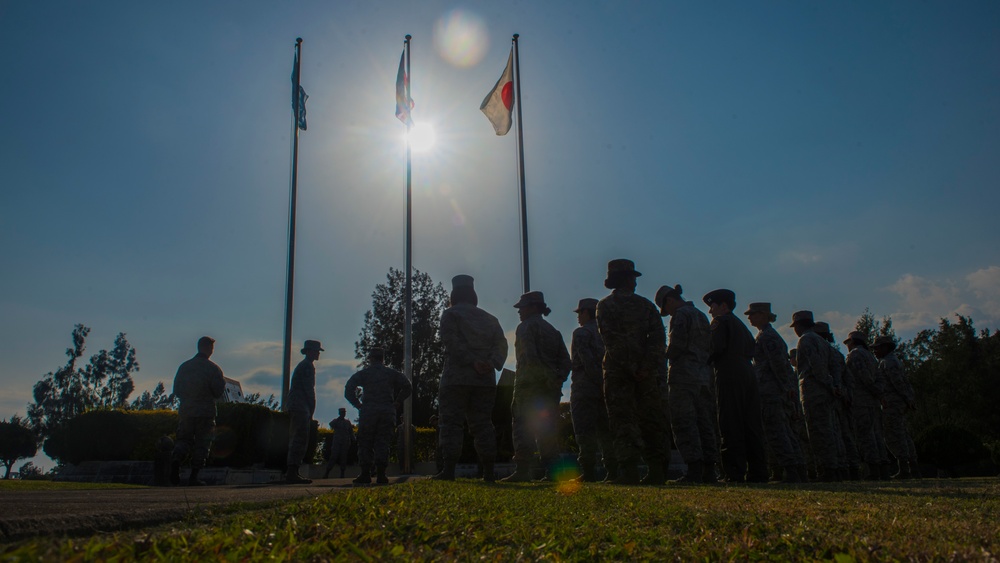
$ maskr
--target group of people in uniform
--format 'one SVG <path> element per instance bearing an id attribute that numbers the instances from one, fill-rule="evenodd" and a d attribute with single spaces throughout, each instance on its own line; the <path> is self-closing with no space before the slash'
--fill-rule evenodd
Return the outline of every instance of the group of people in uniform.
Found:
<path id="1" fill-rule="evenodd" d="M 889 452 L 898 462 L 897 479 L 917 474 L 915 448 L 906 423 L 906 410 L 914 408 L 914 398 L 891 338 L 883 335 L 870 344 L 860 331 L 848 334 L 846 358 L 837 348 L 828 324 L 815 321 L 811 311 L 794 312 L 790 323 L 799 339 L 792 351 L 771 324 L 778 319 L 767 302 L 750 303 L 744 314 L 757 333 L 755 337 L 736 313 L 736 295 L 729 289 L 717 289 L 703 296 L 712 320 L 685 298 L 681 285 L 659 287 L 652 302 L 636 293 L 638 273 L 631 259 L 610 260 L 604 286 L 612 291 L 602 299 L 582 298 L 575 309 L 579 326 L 573 332 L 569 351 L 560 332 L 545 319 L 551 312 L 541 291 L 525 292 L 515 304 L 520 318 L 514 341 L 516 364 L 511 412 L 515 470 L 504 482 L 532 481 L 538 468 L 543 479 L 553 479 L 559 452 L 557 433 L 562 385 L 571 377 L 570 408 L 582 481 L 659 485 L 666 483 L 672 440 L 688 468 L 679 483 L 752 482 L 890 478 Z M 449 304 L 439 323 L 445 357 L 438 393 L 438 449 L 443 468 L 433 479 L 453 481 L 467 425 L 487 482 L 495 480 L 497 442 L 492 413 L 497 394 L 496 372 L 503 369 L 509 346 L 498 319 L 479 307 L 472 276 L 454 276 Z M 412 390 L 405 375 L 384 365 L 384 349 L 370 350 L 365 368 L 352 375 L 345 385 L 345 399 L 359 410 L 357 445 L 361 471 L 354 483 L 389 482 L 385 474 L 397 411 Z M 180 402 L 180 420 L 173 457 L 172 481 L 177 484 L 179 461 L 189 454 L 192 458 L 191 484 L 201 484 L 197 477 L 210 448 L 217 399 L 225 388 L 221 369 L 209 360 L 215 341 L 205 336 L 198 343 L 199 354 L 180 366 L 173 388 Z M 310 483 L 300 473 L 315 407 L 315 363 L 323 349 L 318 341 L 307 340 L 292 378 L 286 407 L 290 417 L 287 483 Z M 334 422 L 333 450 L 326 473 L 337 463 L 343 477 L 353 430 L 343 407 Z"/>
<path id="2" fill-rule="evenodd" d="M 581 298 L 576 309 L 578 322 L 568 351 L 561 334 L 544 317 L 551 312 L 541 291 L 524 293 L 515 305 L 521 321 L 515 333 L 516 368 L 511 409 L 515 470 L 504 482 L 531 481 L 538 467 L 549 480 L 559 455 L 556 431 L 562 385 L 570 377 L 570 407 L 582 481 L 599 481 L 599 465 L 605 468 L 604 480 L 622 484 L 665 484 L 673 440 L 687 467 L 679 483 L 748 482 L 865 479 L 889 479 L 889 451 L 898 462 L 897 479 L 916 475 L 916 454 L 906 423 L 906 411 L 914 407 L 913 391 L 907 381 L 892 338 L 884 335 L 869 343 L 861 332 L 852 332 L 844 342 L 849 350 L 846 359 L 836 347 L 828 324 L 815 321 L 810 310 L 793 313 L 791 325 L 799 339 L 792 351 L 771 324 L 778 319 L 767 302 L 751 303 L 744 314 L 758 333 L 754 336 L 737 314 L 734 291 L 720 288 L 703 296 L 712 320 L 684 298 L 681 285 L 659 287 L 652 302 L 636 293 L 638 273 L 631 259 L 609 261 L 605 286 L 612 292 L 602 299 Z M 444 468 L 433 479 L 453 480 L 465 423 L 472 433 L 485 480 L 494 480 L 496 441 L 491 415 L 496 395 L 495 371 L 502 368 L 508 347 L 498 320 L 478 307 L 472 276 L 460 275 L 452 279 L 451 303 L 441 319 L 441 335 L 446 355 L 439 396 L 439 446 Z M 671 317 L 665 329 L 662 317 Z"/>

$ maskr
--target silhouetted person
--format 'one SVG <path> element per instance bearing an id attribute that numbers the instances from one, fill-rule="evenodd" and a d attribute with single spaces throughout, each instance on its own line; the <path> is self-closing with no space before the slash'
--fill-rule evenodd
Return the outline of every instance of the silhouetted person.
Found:
<path id="1" fill-rule="evenodd" d="M 355 440 L 353 424 L 346 417 L 346 408 L 341 407 L 338 411 L 340 415 L 330 422 L 330 427 L 334 433 L 331 439 L 330 453 L 327 463 L 324 478 L 328 477 L 330 472 L 335 465 L 340 465 L 340 478 L 345 477 L 346 468 L 348 464 L 348 459 L 351 445 Z"/>
<path id="2" fill-rule="evenodd" d="M 286 484 L 310 484 L 312 480 L 302 477 L 298 470 L 304 459 L 309 440 L 313 414 L 316 406 L 315 381 L 315 369 L 314 362 L 319 359 L 320 352 L 324 351 L 319 341 L 306 340 L 301 353 L 306 356 L 296 367 L 292 375 L 288 394 L 287 409 L 290 418 L 288 455 L 287 457 Z"/>
<path id="3" fill-rule="evenodd" d="M 179 420 L 170 471 L 170 482 L 175 485 L 180 483 L 180 463 L 190 452 L 191 458 L 191 471 L 188 484 L 195 486 L 206 484 L 198 479 L 198 473 L 205 465 L 214 437 L 217 400 L 222 397 L 225 387 L 224 374 L 220 367 L 209 359 L 214 351 L 215 339 L 203 335 L 197 342 L 198 353 L 191 359 L 181 364 L 174 379 L 173 393 L 179 400 L 178 414 Z"/>
<path id="4" fill-rule="evenodd" d="M 390 443 L 394 432 L 396 407 L 411 395 L 411 384 L 402 373 L 384 365 L 384 350 L 380 348 L 372 348 L 368 356 L 368 366 L 352 375 L 345 385 L 345 398 L 359 411 L 358 452 L 362 472 L 353 482 L 357 484 L 371 484 L 371 472 L 373 461 L 377 472 L 376 482 L 382 484 L 389 482 L 385 473 L 387 467 Z M 359 387 L 363 395 L 359 399 Z"/>

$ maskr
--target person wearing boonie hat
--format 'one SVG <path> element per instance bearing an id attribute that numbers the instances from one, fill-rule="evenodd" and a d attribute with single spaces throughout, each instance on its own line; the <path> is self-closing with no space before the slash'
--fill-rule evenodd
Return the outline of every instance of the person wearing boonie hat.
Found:
<path id="1" fill-rule="evenodd" d="M 855 384 L 851 412 L 857 445 L 861 459 L 868 468 L 864 476 L 865 480 L 879 480 L 883 471 L 883 446 L 884 440 L 881 428 L 881 398 L 884 392 L 878 376 L 878 361 L 869 350 L 864 332 L 852 331 L 843 342 L 849 350 L 846 358 L 845 373 Z"/>
<path id="2" fill-rule="evenodd" d="M 570 353 L 572 362 L 570 408 L 575 438 L 579 449 L 578 462 L 581 468 L 580 481 L 591 482 L 597 480 L 596 465 L 599 454 L 607 474 L 613 476 L 617 474 L 617 459 L 614 452 L 613 437 L 610 431 L 604 391 L 603 369 L 604 345 L 597 328 L 596 319 L 597 300 L 590 298 L 580 299 L 575 311 L 579 326 L 572 334 Z"/>
<path id="3" fill-rule="evenodd" d="M 800 395 L 809 435 L 809 440 L 818 477 L 821 481 L 838 481 L 837 467 L 838 463 L 837 440 L 839 440 L 834 421 L 835 395 L 833 378 L 830 372 L 831 348 L 826 339 L 814 331 L 815 322 L 811 311 L 804 310 L 793 313 L 791 326 L 799 337 L 797 345 L 797 365 L 799 377 Z"/>
<path id="4" fill-rule="evenodd" d="M 835 388 L 834 412 L 836 428 L 839 438 L 837 442 L 838 450 L 838 464 L 839 476 L 840 480 L 860 480 L 859 466 L 861 461 L 854 436 L 853 420 L 850 413 L 851 405 L 853 401 L 853 390 L 854 384 L 846 370 L 846 358 L 835 344 L 835 338 L 827 322 L 817 321 L 813 329 L 828 342 L 831 350 L 830 359 L 830 370 Z"/>
<path id="5" fill-rule="evenodd" d="M 616 455 L 619 461 L 619 473 L 614 482 L 620 484 L 640 484 L 638 464 L 642 457 L 650 469 L 642 483 L 656 485 L 666 482 L 666 470 L 670 460 L 669 430 L 658 377 L 665 368 L 665 330 L 657 308 L 647 299 L 635 294 L 636 278 L 642 275 L 628 258 L 609 261 L 604 285 L 613 291 L 598 302 L 597 309 L 598 330 L 605 345 L 604 376 L 609 419 L 614 438 Z"/>
<path id="6" fill-rule="evenodd" d="M 752 363 L 754 351 L 754 339 L 745 325 L 733 312 L 736 306 L 735 293 L 728 289 L 718 289 L 703 295 L 703 302 L 707 305 L 712 316 L 710 361 L 715 371 L 720 430 L 722 438 L 721 450 L 726 482 L 738 483 L 747 482 L 766 483 L 768 479 L 767 457 L 764 432 L 760 414 L 760 399 Z"/>
<path id="7" fill-rule="evenodd" d="M 778 319 L 771 309 L 771 302 L 750 303 L 745 313 L 751 325 L 758 329 L 754 349 L 754 365 L 761 402 L 761 416 L 767 443 L 776 465 L 775 474 L 783 473 L 780 481 L 794 483 L 807 481 L 808 477 L 804 472 L 806 462 L 798 440 L 792 428 L 786 405 L 790 401 L 797 399 L 797 379 L 788 358 L 787 344 L 770 323 Z"/>
<path id="8" fill-rule="evenodd" d="M 497 318 L 479 307 L 473 276 L 461 274 L 453 277 L 449 307 L 442 314 L 439 332 L 444 351 L 444 363 L 439 386 L 438 405 L 438 441 L 443 467 L 433 480 L 454 480 L 456 464 L 461 454 L 465 432 L 462 424 L 467 424 L 483 469 L 484 481 L 495 481 L 496 436 L 492 418 L 497 391 L 496 372 L 502 369 L 508 354 L 508 343 Z"/>
<path id="9" fill-rule="evenodd" d="M 299 474 L 299 467 L 303 462 L 308 444 L 312 419 L 316 405 L 315 382 L 315 362 L 324 350 L 318 340 L 306 340 L 301 352 L 305 357 L 295 368 L 291 378 L 286 406 L 290 418 L 289 429 L 289 442 L 287 458 L 286 484 L 308 484 L 313 482 Z"/>
<path id="10" fill-rule="evenodd" d="M 660 286 L 653 301 L 660 309 L 661 316 L 670 316 L 666 354 L 669 363 L 667 374 L 669 414 L 674 442 L 687 467 L 686 474 L 674 482 L 681 484 L 696 484 L 716 481 L 716 465 L 719 455 L 716 434 L 717 415 L 715 397 L 710 387 L 711 369 L 708 362 L 711 342 L 710 325 L 706 315 L 683 298 L 680 284 L 672 286 Z"/>
<path id="11" fill-rule="evenodd" d="M 210 451 L 214 436 L 216 423 L 216 401 L 223 396 L 225 385 L 224 374 L 220 367 L 209 359 L 214 352 L 215 339 L 204 335 L 197 342 L 197 354 L 179 366 L 173 384 L 173 395 L 179 399 L 178 416 L 178 427 L 171 459 L 169 482 L 173 485 L 180 484 L 180 463 L 190 452 L 191 458 L 191 469 L 188 484 L 194 486 L 207 484 L 198 479 L 198 473 L 204 466 Z"/>
<path id="12" fill-rule="evenodd" d="M 906 377 L 902 364 L 895 353 L 896 343 L 893 337 L 885 335 L 875 339 L 872 346 L 875 355 L 879 360 L 878 370 L 885 384 L 883 411 L 883 425 L 885 442 L 888 449 L 898 461 L 899 471 L 891 477 L 899 479 L 907 479 L 918 475 L 918 470 L 916 452 L 906 417 L 906 412 L 915 408 L 915 397 L 914 392 Z"/>
<path id="13" fill-rule="evenodd" d="M 355 441 L 354 427 L 350 420 L 346 418 L 346 408 L 342 407 L 338 409 L 338 417 L 332 420 L 329 425 L 334 434 L 330 437 L 329 448 L 329 455 L 325 472 L 324 478 L 328 477 L 334 465 L 339 465 L 341 478 L 345 477 L 346 470 L 350 448 Z"/>
<path id="14" fill-rule="evenodd" d="M 345 397 L 359 412 L 359 423 L 357 440 L 359 461 L 361 472 L 352 483 L 365 485 L 370 483 L 373 464 L 376 471 L 376 483 L 385 484 L 389 482 L 385 473 L 388 463 L 390 443 L 395 430 L 396 414 L 412 391 L 411 383 L 402 373 L 385 365 L 385 349 L 375 347 L 368 350 L 367 366 L 352 375 L 345 384 Z"/>
<path id="15" fill-rule="evenodd" d="M 542 317 L 552 312 L 545 302 L 543 292 L 531 291 L 522 295 L 516 305 L 521 321 L 515 332 L 515 347 L 516 365 L 513 398 L 511 406 L 515 472 L 502 480 L 506 482 L 523 482 L 532 480 L 531 466 L 537 449 L 546 479 L 553 480 L 552 467 L 558 460 L 558 429 L 556 423 L 559 417 L 559 402 L 562 386 L 571 371 L 572 363 L 561 333 Z"/>

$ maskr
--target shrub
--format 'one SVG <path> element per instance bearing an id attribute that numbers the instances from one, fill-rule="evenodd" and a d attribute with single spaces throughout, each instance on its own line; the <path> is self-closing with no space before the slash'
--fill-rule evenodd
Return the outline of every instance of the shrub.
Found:
<path id="1" fill-rule="evenodd" d="M 989 458 L 989 452 L 983 444 L 982 440 L 970 431 L 952 424 L 939 424 L 928 428 L 918 437 L 915 443 L 919 459 L 923 462 L 932 464 L 957 476 L 959 467 L 977 464 Z"/>

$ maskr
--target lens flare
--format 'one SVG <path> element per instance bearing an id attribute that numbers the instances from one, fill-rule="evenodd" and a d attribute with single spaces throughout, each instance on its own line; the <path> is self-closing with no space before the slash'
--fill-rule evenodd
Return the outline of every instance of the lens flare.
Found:
<path id="1" fill-rule="evenodd" d="M 480 16 L 466 9 L 456 8 L 442 15 L 436 22 L 434 27 L 433 42 L 438 53 L 445 61 L 459 68 L 468 68 L 474 66 L 480 62 L 488 49 L 489 37 L 484 21 Z"/>
<path id="2" fill-rule="evenodd" d="M 408 133 L 411 147 L 414 152 L 426 152 L 432 150 L 436 143 L 436 134 L 433 126 L 426 123 L 415 123 Z"/>

